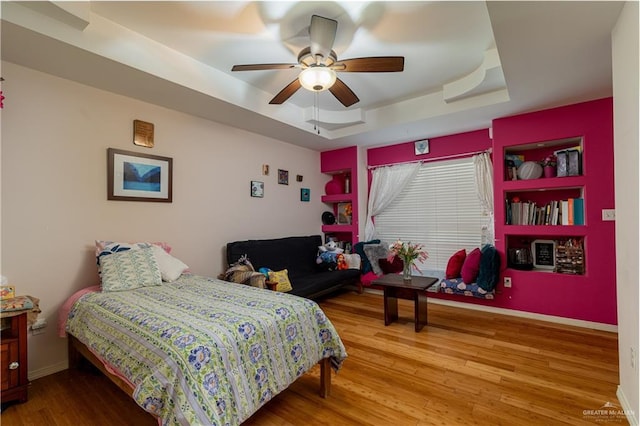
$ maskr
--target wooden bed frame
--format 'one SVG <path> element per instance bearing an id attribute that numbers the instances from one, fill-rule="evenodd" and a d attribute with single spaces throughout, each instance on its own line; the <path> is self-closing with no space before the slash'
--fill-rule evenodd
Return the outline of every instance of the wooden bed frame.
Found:
<path id="1" fill-rule="evenodd" d="M 133 396 L 133 389 L 125 380 L 109 372 L 101 360 L 92 352 L 85 345 L 72 335 L 68 334 L 68 346 L 69 368 L 78 368 L 82 362 L 83 357 L 97 368 L 117 386 L 131 397 Z M 329 358 L 324 358 L 319 362 L 320 366 L 320 396 L 324 398 L 328 397 L 330 393 L 331 381 L 331 363 Z"/>

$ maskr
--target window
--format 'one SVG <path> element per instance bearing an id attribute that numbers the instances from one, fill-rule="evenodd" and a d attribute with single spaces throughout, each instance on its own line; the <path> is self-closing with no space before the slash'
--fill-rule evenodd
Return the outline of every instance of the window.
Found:
<path id="1" fill-rule="evenodd" d="M 470 157 L 459 159 L 424 163 L 413 182 L 407 186 L 390 207 L 374 218 L 377 236 L 386 243 L 391 243 L 399 238 L 406 242 L 422 243 L 430 256 L 425 263 L 415 265 L 422 270 L 437 270 L 444 271 L 451 255 L 462 248 L 468 251 L 480 246 L 483 226 L 487 223 L 487 216 L 483 209 L 476 193 L 474 160 Z"/>

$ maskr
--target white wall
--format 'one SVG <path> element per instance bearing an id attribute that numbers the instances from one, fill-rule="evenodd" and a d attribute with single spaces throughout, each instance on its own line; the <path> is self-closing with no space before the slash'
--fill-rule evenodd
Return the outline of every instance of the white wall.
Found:
<path id="1" fill-rule="evenodd" d="M 44 334 L 29 337 L 29 375 L 31 379 L 66 368 L 66 340 L 56 337 L 57 311 L 66 298 L 80 288 L 97 284 L 94 250 L 94 239 L 168 241 L 173 247 L 173 254 L 188 264 L 195 273 L 214 277 L 223 270 L 223 250 L 227 242 L 244 239 L 319 234 L 321 227 L 321 214 L 325 207 L 319 199 L 328 178 L 320 173 L 320 156 L 317 152 L 79 84 L 5 62 L 2 69 L 5 106 L 2 112 L 1 204 L 2 210 L 2 275 L 6 275 L 19 293 L 40 297 L 41 316 L 49 323 Z M 108 147 L 173 157 L 173 203 L 106 201 L 106 159 Z M 155 148 L 149 149 L 132 145 L 133 119 L 155 123 Z M 250 180 L 260 180 L 265 182 L 265 198 L 250 198 Z M 277 184 L 278 168 L 289 170 L 289 186 Z M 300 187 L 311 188 L 311 202 L 300 202 Z M 262 164 L 270 164 L 270 176 L 262 176 Z M 303 175 L 303 183 L 296 182 L 296 174 Z"/>
<path id="2" fill-rule="evenodd" d="M 620 385 L 618 391 L 618 397 L 627 413 L 627 417 L 632 425 L 637 425 L 640 409 L 638 353 L 639 345 L 639 321 L 638 310 L 639 302 L 638 279 L 640 272 L 638 263 L 640 258 L 639 243 L 639 179 L 638 166 L 640 162 L 639 139 L 639 87 L 638 83 L 639 69 L 639 36 L 638 23 L 639 15 L 638 2 L 626 2 L 612 35 L 614 111 L 615 188 L 616 208 L 616 269 L 617 279 L 619 362 Z M 631 367 L 633 350 L 635 367 Z"/>

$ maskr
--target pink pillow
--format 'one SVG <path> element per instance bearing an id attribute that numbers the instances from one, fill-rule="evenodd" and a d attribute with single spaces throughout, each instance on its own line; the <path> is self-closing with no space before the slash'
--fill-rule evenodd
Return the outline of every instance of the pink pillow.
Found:
<path id="1" fill-rule="evenodd" d="M 466 258 L 467 257 L 465 249 L 461 249 L 452 255 L 448 262 L 446 269 L 446 279 L 459 278 Z"/>
<path id="2" fill-rule="evenodd" d="M 468 254 L 463 264 L 461 272 L 461 276 L 464 282 L 468 284 L 475 283 L 479 273 L 481 256 L 481 252 L 479 248 L 476 248 Z"/>
<path id="3" fill-rule="evenodd" d="M 378 260 L 380 268 L 384 274 L 398 273 L 402 272 L 404 264 L 402 260 L 398 256 L 394 256 L 392 262 L 385 258 L 382 258 Z"/>

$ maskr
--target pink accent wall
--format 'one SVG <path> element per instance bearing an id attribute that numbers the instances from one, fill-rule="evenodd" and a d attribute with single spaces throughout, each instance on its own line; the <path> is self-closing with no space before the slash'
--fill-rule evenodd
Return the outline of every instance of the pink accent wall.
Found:
<path id="1" fill-rule="evenodd" d="M 614 208 L 613 121 L 612 98 L 594 101 L 493 120 L 493 142 L 489 138 L 487 129 L 430 139 L 430 154 L 415 156 L 413 142 L 367 150 L 368 165 L 373 166 L 419 160 L 442 159 L 449 156 L 479 151 L 492 147 L 495 153 L 507 146 L 582 136 L 584 150 L 583 163 L 586 234 L 585 239 L 586 275 L 578 276 L 506 269 L 513 282 L 512 288 L 504 288 L 502 284 L 506 265 L 504 254 L 505 248 L 504 217 L 501 180 L 504 172 L 502 164 L 494 164 L 496 228 L 496 246 L 502 255 L 503 273 L 498 284 L 496 299 L 489 301 L 461 296 L 429 293 L 429 297 L 450 300 L 608 324 L 617 324 L 616 309 L 616 295 L 614 222 L 602 222 L 601 209 Z"/>
<path id="2" fill-rule="evenodd" d="M 502 279 L 497 289 L 502 293 L 497 296 L 496 306 L 512 309 L 608 324 L 617 324 L 616 302 L 615 249 L 615 221 L 602 221 L 602 209 L 615 209 L 614 190 L 613 136 L 613 108 L 612 97 L 593 101 L 499 119 L 493 121 L 494 148 L 497 152 L 507 146 L 582 136 L 583 140 L 583 167 L 585 214 L 584 242 L 586 275 L 553 274 L 541 272 L 507 270 L 505 275 L 512 276 L 513 288 L 503 288 Z M 502 164 L 494 164 L 494 183 L 496 206 L 496 245 L 504 254 L 505 225 L 502 194 L 503 187 L 501 178 L 503 174 Z M 555 235 L 551 233 L 548 238 L 553 239 Z"/>
<path id="3" fill-rule="evenodd" d="M 421 160 L 427 161 L 444 157 L 486 150 L 491 147 L 491 142 L 488 129 L 481 130 L 434 138 L 429 138 L 429 154 L 416 155 L 413 141 L 390 146 L 370 149 L 367 152 L 367 162 L 368 166 L 375 166 Z"/>

